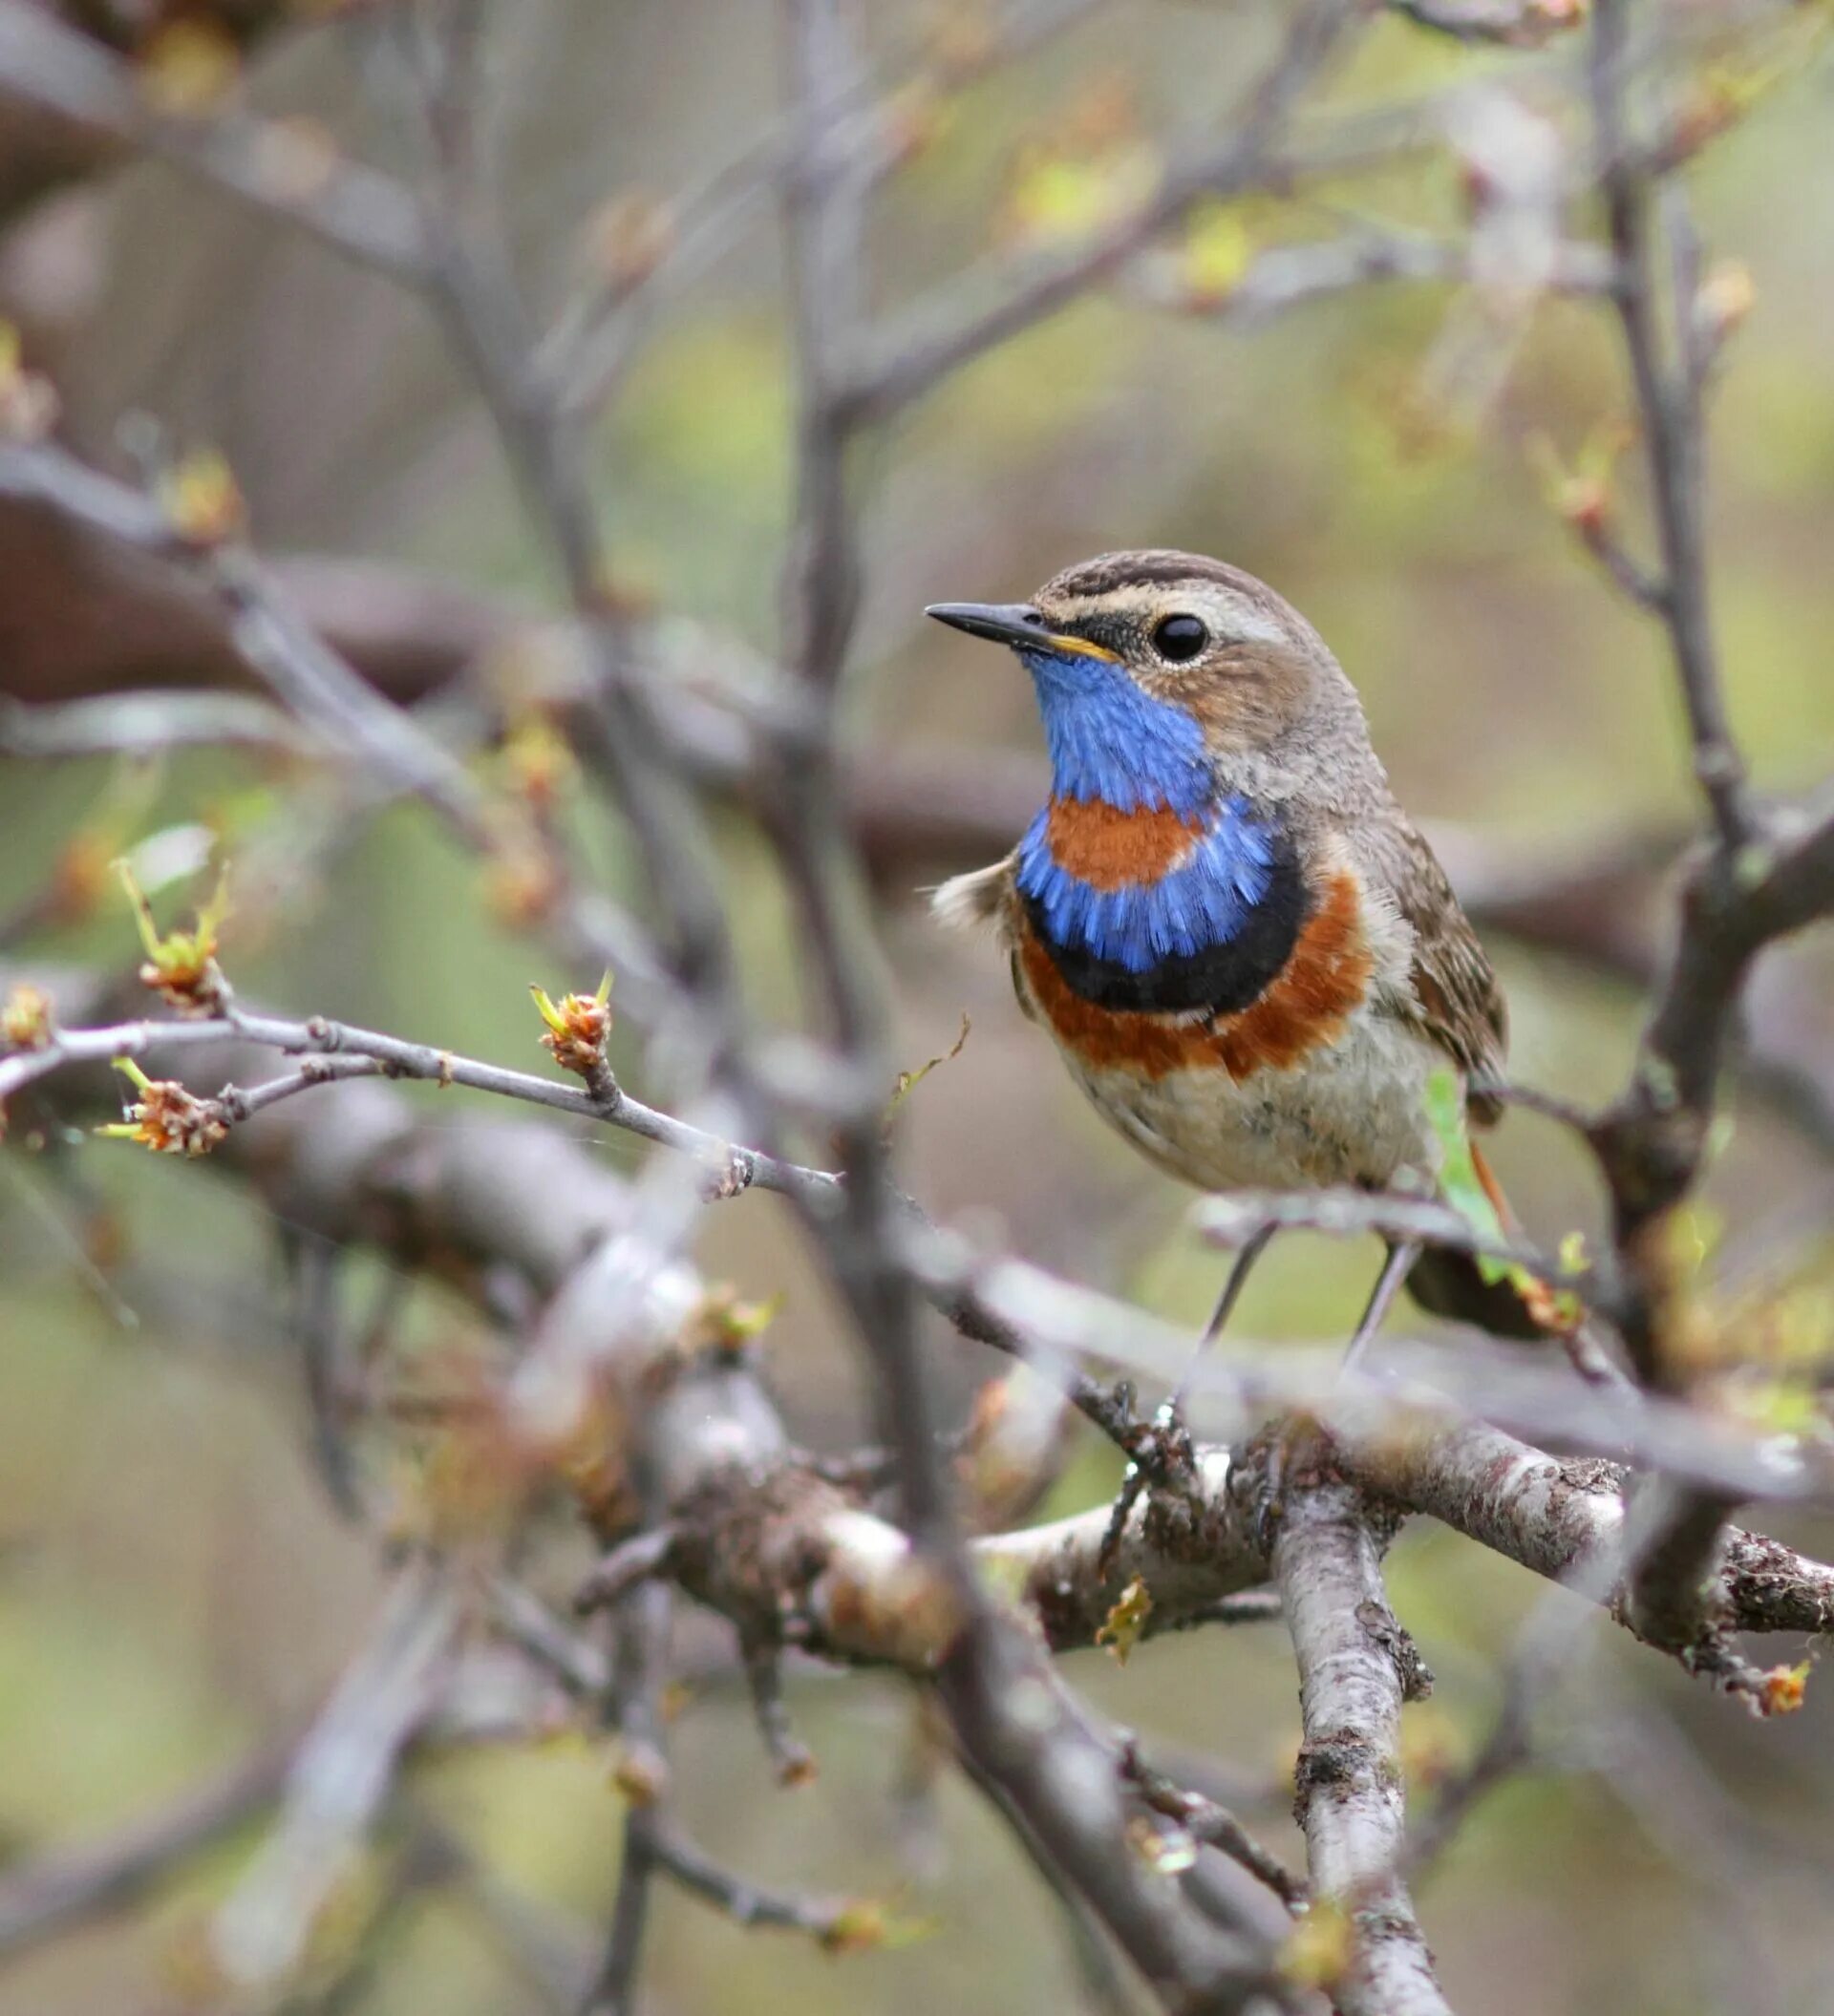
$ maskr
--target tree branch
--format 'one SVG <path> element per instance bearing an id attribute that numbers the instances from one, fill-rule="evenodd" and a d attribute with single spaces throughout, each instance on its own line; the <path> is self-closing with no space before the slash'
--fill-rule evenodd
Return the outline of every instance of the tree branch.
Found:
<path id="1" fill-rule="evenodd" d="M 1346 1912 L 1354 1935 L 1347 1970 L 1331 1984 L 1333 2005 L 1342 2016 L 1449 2016 L 1411 1899 L 1398 1873 L 1404 1842 L 1404 1800 L 1399 1755 L 1400 1705 L 1430 1690 L 1431 1678 L 1388 1606 L 1379 1570 L 1379 1550 L 1369 1509 L 1351 1487 L 1324 1478 L 1291 1485 L 1273 1547 L 1273 1565 L 1298 1660 L 1304 1736 L 1296 1772 L 1295 1816 L 1306 1836 L 1314 1897 Z"/>
<path id="2" fill-rule="evenodd" d="M 157 114 L 142 95 L 134 66 L 26 0 L 0 0 L 0 95 L 38 108 L 117 144 L 150 154 L 199 177 L 257 210 L 280 217 L 360 263 L 399 280 L 415 284 L 425 274 L 428 250 L 414 192 L 384 175 L 304 141 L 284 125 L 230 109 L 203 119 Z"/>
<path id="3" fill-rule="evenodd" d="M 1663 621 L 1689 727 L 1694 771 L 1712 816 L 1714 845 L 1687 880 L 1674 961 L 1643 1035 L 1631 1085 L 1593 1135 L 1611 1189 L 1617 1247 L 1630 1290 L 1621 1329 L 1633 1367 L 1646 1386 L 1674 1392 L 1689 1376 L 1674 1338 L 1686 1297 L 1667 1233 L 1667 1216 L 1695 1183 L 1705 1156 L 1724 1044 L 1757 952 L 1773 940 L 1834 907 L 1834 818 L 1806 838 L 1755 814 L 1724 704 L 1710 615 L 1703 525 L 1707 357 L 1696 330 L 1697 247 L 1678 183 L 1667 186 L 1666 269 L 1673 301 L 1672 356 L 1664 353 L 1653 226 L 1656 171 L 1634 148 L 1630 128 L 1628 0 L 1597 0 L 1589 65 L 1596 166 L 1617 281 L 1614 298 L 1641 422 L 1661 560 L 1661 578 L 1638 598 Z M 1686 1645 L 1712 1636 L 1713 1620 L 1703 1606 L 1729 1502 L 1713 1495 L 1650 1488 L 1643 1513 L 1655 1523 L 1640 1551 L 1630 1606 L 1654 1642 Z"/>
<path id="4" fill-rule="evenodd" d="M 0 1879 L 0 1954 L 132 1902 L 165 1879 L 181 1862 L 237 1830 L 278 1796 L 298 1748 L 297 1736 L 267 1744 L 181 1800 L 93 1846 L 57 1852 L 8 1871 Z"/>
<path id="5" fill-rule="evenodd" d="M 1293 178 L 1293 164 L 1276 152 L 1282 129 L 1291 107 L 1323 68 L 1355 13 L 1343 0 L 1306 0 L 1292 18 L 1273 61 L 1247 92 L 1223 147 L 1166 171 L 1156 193 L 1136 211 L 1100 230 L 1088 242 L 1013 281 L 989 305 L 958 309 L 951 304 L 918 306 L 902 323 L 879 333 L 845 391 L 844 407 L 855 420 L 888 417 L 916 400 L 956 371 L 1064 307 L 1117 270 L 1203 197 L 1226 198 Z"/>

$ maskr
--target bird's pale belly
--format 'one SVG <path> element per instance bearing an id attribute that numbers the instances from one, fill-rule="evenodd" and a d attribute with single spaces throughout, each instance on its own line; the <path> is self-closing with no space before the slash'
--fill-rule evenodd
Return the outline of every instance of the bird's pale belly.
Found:
<path id="1" fill-rule="evenodd" d="M 1217 1066 L 1178 1070 L 1155 1078 L 1120 1067 L 1092 1068 L 1065 1049 L 1066 1064 L 1106 1119 L 1166 1171 L 1203 1189 L 1313 1187 L 1335 1184 L 1391 1185 L 1404 1176 L 1431 1181 L 1442 1152 L 1427 1119 L 1426 1082 L 1432 1072 L 1445 1068 L 1444 1054 L 1402 1022 L 1367 1010 L 1356 1015 L 1337 1042 L 1313 1049 L 1289 1070 L 1262 1069 L 1238 1082 Z"/>

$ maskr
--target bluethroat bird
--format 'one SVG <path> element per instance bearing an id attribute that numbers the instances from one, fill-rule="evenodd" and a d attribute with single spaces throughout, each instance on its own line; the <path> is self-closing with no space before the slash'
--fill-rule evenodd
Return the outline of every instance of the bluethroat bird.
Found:
<path id="1" fill-rule="evenodd" d="M 1105 555 L 1057 574 L 1026 605 L 937 604 L 929 616 L 1013 649 L 1032 677 L 1053 767 L 1052 796 L 1005 860 L 946 882 L 932 900 L 944 922 L 992 924 L 1009 953 L 1019 1006 L 1052 1034 L 1071 1072 L 1103 1116 L 1156 1164 L 1200 1188 L 1436 1190 L 1445 1145 L 1429 1114 L 1428 1081 L 1450 1068 L 1477 1122 L 1493 1122 L 1506 1034 L 1505 1007 L 1491 966 L 1430 847 L 1393 795 L 1354 689 L 1316 631 L 1277 593 L 1239 568 L 1184 552 L 1140 551 Z M 1509 1282 L 1486 1280 L 1469 1255 L 1395 1242 L 1352 1348 L 1372 1335 L 1404 1278 L 1423 1306 L 1519 1338 L 1542 1331 Z M 1206 1336 L 1224 1325 L 1267 1235 L 1241 1249 Z M 1482 1179 L 1507 1219 L 1480 1157 Z"/>

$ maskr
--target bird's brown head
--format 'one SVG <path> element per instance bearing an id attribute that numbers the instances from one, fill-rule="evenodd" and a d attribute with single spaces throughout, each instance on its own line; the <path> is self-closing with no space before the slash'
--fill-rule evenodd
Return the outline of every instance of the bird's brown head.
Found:
<path id="1" fill-rule="evenodd" d="M 972 634 L 1009 645 L 1033 674 L 1061 795 L 1102 797 L 1112 803 L 1180 803 L 1182 754 L 1192 723 L 1207 755 L 1253 754 L 1290 739 L 1320 711 L 1336 716 L 1349 690 L 1318 634 L 1281 596 L 1252 576 L 1221 562 L 1173 550 L 1141 550 L 1104 555 L 1059 572 L 1024 605 L 935 605 L 927 613 Z"/>

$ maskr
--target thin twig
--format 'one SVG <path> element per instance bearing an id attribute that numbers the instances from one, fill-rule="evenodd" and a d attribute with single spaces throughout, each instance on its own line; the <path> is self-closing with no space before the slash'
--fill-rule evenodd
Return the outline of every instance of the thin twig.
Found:
<path id="1" fill-rule="evenodd" d="M 1690 723 L 1695 775 L 1712 809 L 1721 846 L 1731 855 L 1752 836 L 1752 822 L 1744 798 L 1744 769 L 1727 722 L 1711 629 L 1701 519 L 1703 442 L 1697 379 L 1685 359 L 1671 370 L 1663 360 L 1652 270 L 1650 179 L 1630 150 L 1626 107 L 1629 8 L 1626 0 L 1596 0 L 1591 72 L 1597 155 L 1617 281 L 1614 298 L 1636 389 L 1663 562 L 1663 578 L 1653 593 L 1670 637 Z M 1681 322 L 1684 343 L 1691 314 Z"/>
<path id="2" fill-rule="evenodd" d="M 843 1898 L 808 1898 L 757 1885 L 724 1869 L 680 1834 L 671 1829 L 659 1829 L 651 1851 L 658 1870 L 687 1893 L 711 1905 L 742 1926 L 782 1929 L 802 1934 L 832 1949 L 844 1943 L 849 1922 L 858 1919 L 862 1907 L 856 1900 Z"/>
<path id="3" fill-rule="evenodd" d="M 149 108 L 133 65 L 26 0 L 0 0 L 0 93 L 49 111 L 199 176 L 245 203 L 302 228 L 355 261 L 411 286 L 423 277 L 427 253 L 418 202 L 411 190 L 371 168 L 352 163 L 283 125 L 237 110 L 220 111 L 205 118 L 162 116 Z"/>
<path id="4" fill-rule="evenodd" d="M 0 754 L 39 760 L 196 747 L 231 747 L 266 750 L 295 756 L 326 754 L 325 741 L 269 703 L 246 694 L 147 690 L 33 705 L 0 694 Z"/>
<path id="5" fill-rule="evenodd" d="M 839 1186 L 836 1177 L 734 1145 L 636 1100 L 615 1085 L 604 1097 L 553 1080 L 318 1016 L 296 1021 L 236 1010 L 233 1016 L 184 1021 L 149 1019 L 87 1029 L 55 1029 L 43 1047 L 0 1055 L 0 1103 L 57 1070 L 86 1062 L 241 1043 L 255 1043 L 289 1054 L 304 1054 L 325 1068 L 302 1072 L 234 1095 L 224 1117 L 231 1123 L 270 1106 L 281 1098 L 352 1073 L 358 1065 L 389 1076 L 476 1090 L 613 1126 L 688 1155 L 709 1169 L 730 1169 L 736 1155 L 744 1157 L 746 1185 L 778 1190 L 821 1209 Z"/>
<path id="6" fill-rule="evenodd" d="M 0 1879 L 0 1956 L 128 1905 L 177 1872 L 187 1859 L 241 1827 L 277 1797 L 297 1751 L 297 1736 L 264 1745 L 228 1771 L 143 1819 L 129 1824 L 111 1838 L 10 1868 Z"/>
<path id="7" fill-rule="evenodd" d="M 846 392 L 845 408 L 853 418 L 888 418 L 967 364 L 1069 304 L 1116 271 L 1202 198 L 1226 198 L 1293 179 L 1294 164 L 1277 152 L 1282 127 L 1290 109 L 1330 58 L 1355 11 L 1337 0 L 1308 0 L 1292 18 L 1273 62 L 1246 91 L 1228 139 L 1221 148 L 1167 170 L 1153 197 L 1131 214 L 1098 231 L 1087 242 L 1014 281 L 990 305 L 920 304 L 901 324 L 880 333 Z"/>
<path id="8" fill-rule="evenodd" d="M 605 1954 L 580 2016 L 629 2016 L 632 2010 L 656 1876 L 662 1866 L 659 1849 L 663 1830 L 655 1805 L 667 1789 L 667 1766 L 659 1698 L 670 1609 L 669 1592 L 652 1584 L 633 1590 L 618 1608 L 611 1690 L 625 1754 L 621 1769 L 629 1803 L 623 1832 L 619 1880 Z"/>
<path id="9" fill-rule="evenodd" d="M 384 1804 L 408 1742 L 429 1710 L 460 1619 L 458 1593 L 448 1571 L 422 1559 L 400 1570 L 364 1650 L 346 1670 L 332 1697 L 292 1761 L 275 1827 L 212 1921 L 212 1951 L 226 1978 L 248 1988 L 281 1979 L 296 1964 L 326 1900 Z"/>
<path id="10" fill-rule="evenodd" d="M 1184 1787 L 1144 1760 L 1136 1742 L 1130 1739 L 1122 1747 L 1122 1771 L 1153 1811 L 1172 1819 L 1196 1839 L 1216 1847 L 1273 1891 L 1287 1907 L 1296 1913 L 1305 1907 L 1309 1895 L 1306 1884 L 1259 1841 L 1255 1839 L 1228 1809 L 1205 1795 Z"/>

